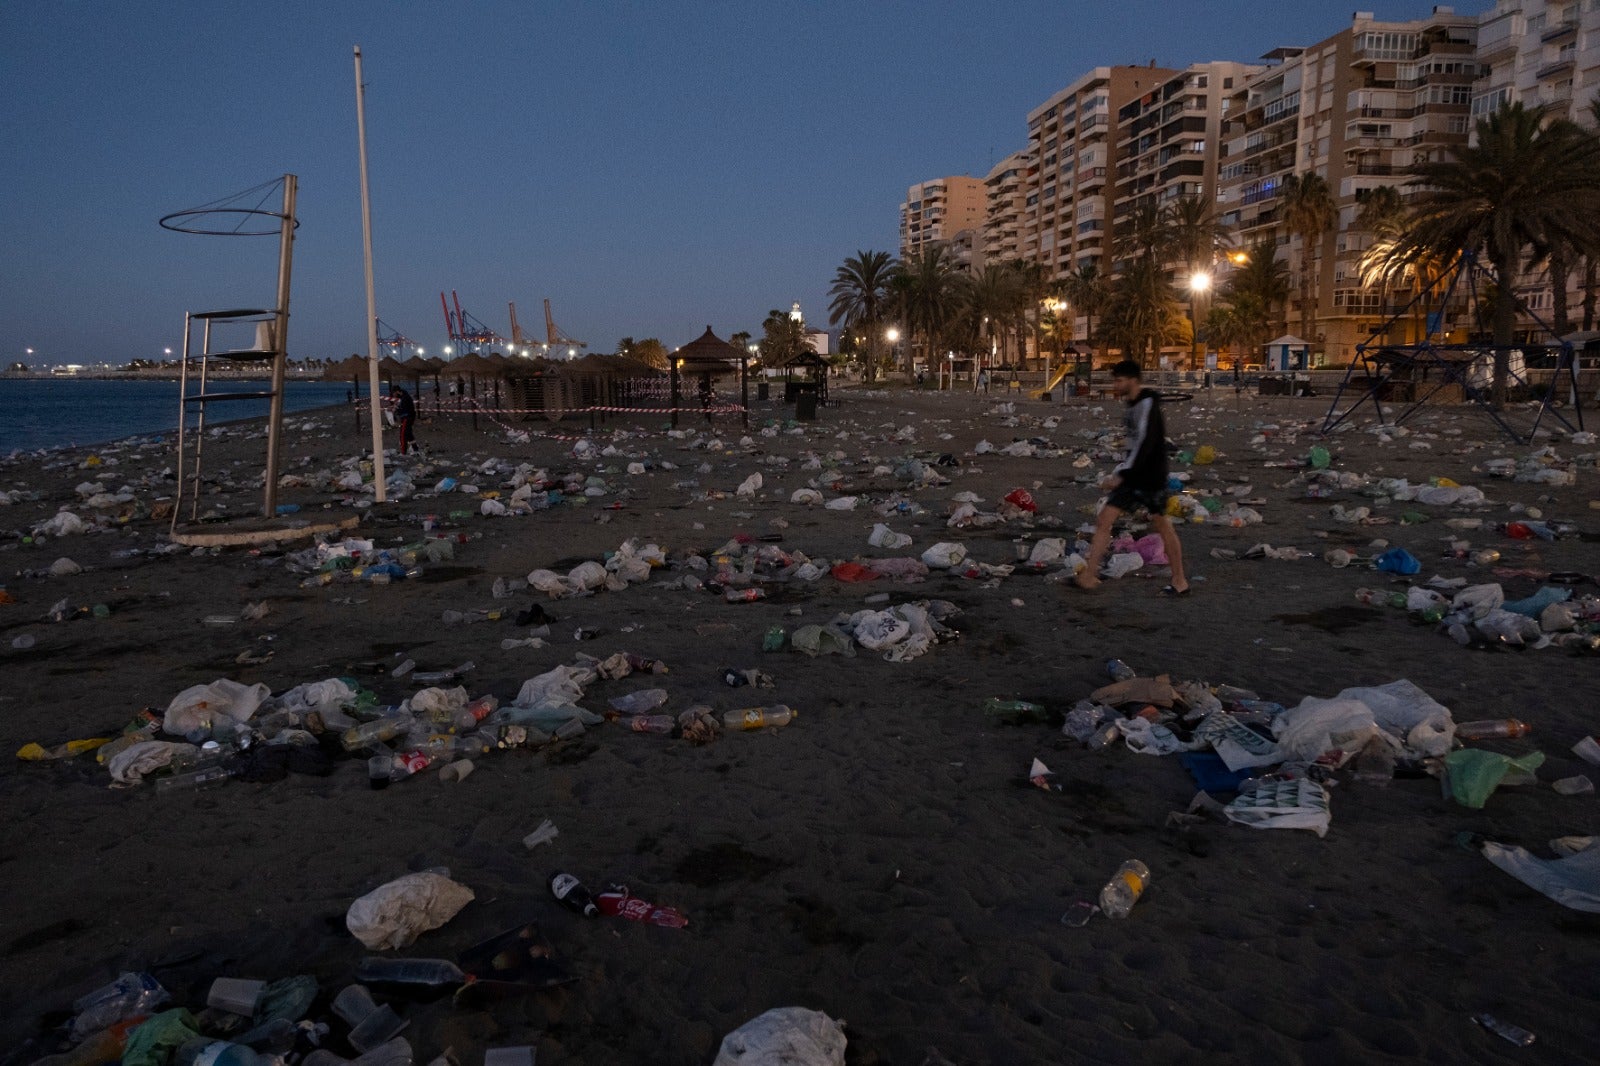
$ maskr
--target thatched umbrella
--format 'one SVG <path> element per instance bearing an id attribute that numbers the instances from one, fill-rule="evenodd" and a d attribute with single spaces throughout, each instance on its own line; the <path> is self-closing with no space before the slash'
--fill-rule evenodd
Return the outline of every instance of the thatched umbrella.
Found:
<path id="1" fill-rule="evenodd" d="M 747 372 L 750 355 L 747 351 L 716 336 L 709 325 L 701 336 L 670 354 L 672 425 L 676 427 L 680 374 L 686 372 L 700 375 L 702 382 L 701 394 L 703 407 L 713 377 L 737 373 L 740 379 L 742 403 L 745 409 L 744 422 L 748 428 L 748 383 Z M 708 421 L 712 418 L 707 410 Z"/>

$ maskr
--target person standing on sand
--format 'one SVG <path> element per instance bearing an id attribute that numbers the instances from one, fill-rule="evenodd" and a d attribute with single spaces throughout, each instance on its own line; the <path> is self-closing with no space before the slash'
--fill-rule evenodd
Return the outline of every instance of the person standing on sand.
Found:
<path id="1" fill-rule="evenodd" d="M 410 447 L 414 442 L 414 426 L 416 415 L 416 407 L 413 398 L 400 384 L 392 382 L 390 386 L 390 397 L 394 405 L 394 412 L 398 433 L 398 450 L 400 455 L 406 455 Z"/>
<path id="2" fill-rule="evenodd" d="M 1160 591 L 1167 596 L 1187 596 L 1191 589 L 1184 570 L 1181 544 L 1170 518 L 1165 513 L 1168 496 L 1168 469 L 1165 426 L 1157 391 L 1142 386 L 1140 366 L 1126 359 L 1112 369 L 1112 393 L 1128 403 L 1124 417 L 1128 432 L 1128 455 L 1100 485 L 1109 495 L 1098 515 L 1085 569 L 1077 575 L 1076 583 L 1085 590 L 1099 586 L 1099 570 L 1107 551 L 1114 522 L 1125 512 L 1138 509 L 1148 512 L 1151 525 L 1160 537 L 1171 568 L 1172 582 Z"/>
<path id="3" fill-rule="evenodd" d="M 989 383 L 990 385 L 989 371 L 987 367 L 980 368 L 976 382 L 976 391 L 982 391 L 986 396 L 989 392 Z"/>

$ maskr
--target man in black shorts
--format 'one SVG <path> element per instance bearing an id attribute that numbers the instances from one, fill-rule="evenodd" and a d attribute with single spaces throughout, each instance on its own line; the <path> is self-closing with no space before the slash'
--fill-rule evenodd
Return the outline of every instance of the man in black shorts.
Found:
<path id="1" fill-rule="evenodd" d="M 1168 470 L 1165 426 L 1157 391 L 1142 387 L 1140 366 L 1126 359 L 1112 368 L 1112 392 L 1127 403 L 1124 419 L 1128 430 L 1128 455 L 1100 485 L 1109 495 L 1099 513 L 1085 569 L 1076 578 L 1078 586 L 1089 590 L 1100 584 L 1099 571 L 1109 545 L 1114 522 L 1126 511 L 1140 510 L 1148 512 L 1151 525 L 1161 538 L 1171 569 L 1172 581 L 1161 592 L 1170 596 L 1185 596 L 1191 591 L 1183 566 L 1181 545 L 1173 524 L 1165 512 L 1168 496 Z"/>

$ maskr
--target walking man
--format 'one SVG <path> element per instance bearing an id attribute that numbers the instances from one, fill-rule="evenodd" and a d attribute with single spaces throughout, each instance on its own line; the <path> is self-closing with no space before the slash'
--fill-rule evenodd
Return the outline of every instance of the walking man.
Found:
<path id="1" fill-rule="evenodd" d="M 1168 496 L 1168 468 L 1165 427 L 1158 392 L 1142 386 L 1140 366 L 1126 359 L 1112 369 L 1112 392 L 1128 404 L 1124 417 L 1128 433 L 1127 456 L 1100 485 L 1109 495 L 1098 516 L 1085 569 L 1076 576 L 1078 586 L 1088 590 L 1100 585 L 1099 572 L 1107 551 L 1114 523 L 1125 511 L 1146 510 L 1152 527 L 1160 537 L 1171 568 L 1172 581 L 1161 592 L 1168 596 L 1187 596 L 1191 589 L 1184 570 L 1181 544 L 1170 518 L 1165 513 Z"/>

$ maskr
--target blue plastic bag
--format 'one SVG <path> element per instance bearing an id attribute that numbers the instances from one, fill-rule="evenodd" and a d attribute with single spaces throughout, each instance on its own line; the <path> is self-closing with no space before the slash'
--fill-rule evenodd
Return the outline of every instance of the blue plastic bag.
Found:
<path id="1" fill-rule="evenodd" d="M 1402 575 L 1414 575 L 1420 572 L 1421 568 L 1420 562 L 1403 548 L 1393 548 L 1378 556 L 1375 562 L 1375 568 L 1380 571 Z"/>

